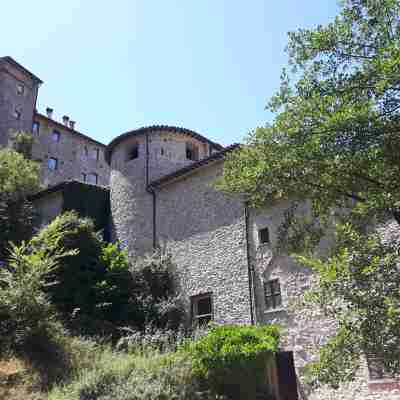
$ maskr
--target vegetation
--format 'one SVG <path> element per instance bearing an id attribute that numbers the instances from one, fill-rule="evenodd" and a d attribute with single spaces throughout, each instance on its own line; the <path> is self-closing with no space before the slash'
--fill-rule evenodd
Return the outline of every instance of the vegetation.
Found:
<path id="1" fill-rule="evenodd" d="M 252 326 L 230 326 L 226 325 L 212 328 L 206 336 L 189 344 L 188 351 L 193 360 L 194 373 L 202 380 L 206 387 L 211 387 L 217 394 L 226 395 L 230 399 L 256 399 L 258 394 L 268 394 L 265 379 L 268 362 L 277 350 L 279 341 L 279 330 L 273 325 L 260 327 Z"/>
<path id="2" fill-rule="evenodd" d="M 35 252 L 40 252 L 46 256 L 59 252 L 78 250 L 60 259 L 58 268 L 50 275 L 49 280 L 56 283 L 46 289 L 53 303 L 62 314 L 69 327 L 86 334 L 110 334 L 117 338 L 120 334 L 118 328 L 127 325 L 136 330 L 144 330 L 149 324 L 159 328 L 176 327 L 181 323 L 182 314 L 179 302 L 174 296 L 172 286 L 172 261 L 168 255 L 159 254 L 129 262 L 126 253 L 118 249 L 118 244 L 105 244 L 95 231 L 92 220 L 79 218 L 77 213 L 70 211 L 59 216 L 32 238 L 28 246 Z"/>
<path id="3" fill-rule="evenodd" d="M 323 350 L 320 364 L 313 367 L 314 381 L 336 383 L 352 378 L 361 353 L 372 352 L 383 358 L 386 366 L 391 372 L 400 372 L 399 356 L 400 340 L 400 296 L 397 274 L 399 243 L 394 239 L 385 243 L 382 235 L 378 236 L 370 229 L 393 219 L 393 232 L 398 231 L 400 222 L 400 160 L 399 156 L 400 104 L 400 2 L 396 0 L 343 0 L 340 14 L 332 23 L 312 29 L 303 29 L 289 35 L 288 53 L 292 74 L 284 70 L 280 90 L 269 102 L 269 109 L 277 114 L 272 124 L 255 130 L 248 138 L 247 145 L 233 153 L 226 164 L 222 188 L 232 193 L 246 193 L 252 205 L 261 206 L 283 200 L 298 201 L 288 211 L 281 230 L 280 250 L 303 254 L 299 261 L 314 268 L 320 276 L 319 292 L 314 296 L 339 323 L 338 335 Z M 336 230 L 332 251 L 325 259 L 318 258 L 312 250 L 332 223 Z M 308 200 L 312 211 L 307 215 L 300 215 L 298 205 Z"/>
<path id="4" fill-rule="evenodd" d="M 48 294 L 48 289 L 60 284 L 54 280 L 66 259 L 79 255 L 77 250 L 58 250 L 53 247 L 50 255 L 49 246 L 25 244 L 11 247 L 7 268 L 0 269 L 0 337 L 1 361 L 16 357 L 25 367 L 26 375 L 15 379 L 11 384 L 14 388 L 20 386 L 19 394 L 25 399 L 72 400 L 162 400 L 166 399 L 189 400 L 233 399 L 237 398 L 236 390 L 246 394 L 246 398 L 258 388 L 266 389 L 262 385 L 264 377 L 263 371 L 272 353 L 276 351 L 278 343 L 278 331 L 272 327 L 215 327 L 199 339 L 186 338 L 182 335 L 178 343 L 167 339 L 160 348 L 160 338 L 172 336 L 166 332 L 156 331 L 151 335 L 145 332 L 121 339 L 119 345 L 113 348 L 111 343 L 74 337 L 66 331 Z M 112 270 L 125 263 L 125 257 L 114 249 L 108 251 L 106 259 L 113 261 Z M 156 268 L 156 263 L 143 261 L 142 269 L 147 270 L 148 278 L 142 278 L 149 284 L 154 284 L 162 294 L 161 282 L 150 280 L 151 270 Z M 11 399 L 16 399 L 7 388 L 9 383 L 0 392 Z M 227 371 L 231 369 L 234 374 L 235 382 Z M 156 292 L 156 288 L 148 288 L 150 294 Z M 0 380 L 4 377 L 0 368 Z M 130 345 L 124 346 L 127 339 Z"/>
<path id="5" fill-rule="evenodd" d="M 28 196 L 39 190 L 39 167 L 35 162 L 25 159 L 23 155 L 11 149 L 0 149 L 0 254 L 0 261 L 5 259 L 7 252 L 8 241 L 19 243 L 23 240 L 29 239 L 33 232 L 35 214 L 32 205 L 28 200 Z"/>

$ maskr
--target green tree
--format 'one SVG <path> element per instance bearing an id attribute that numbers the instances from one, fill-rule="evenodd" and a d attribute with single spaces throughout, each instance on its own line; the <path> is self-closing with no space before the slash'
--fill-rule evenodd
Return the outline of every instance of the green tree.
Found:
<path id="1" fill-rule="evenodd" d="M 315 245 L 327 226 L 333 221 L 337 229 L 332 254 L 325 260 L 302 256 L 301 261 L 315 268 L 320 274 L 321 290 L 340 324 L 339 340 L 333 340 L 321 360 L 330 360 L 322 380 L 336 382 L 352 375 L 340 376 L 334 372 L 335 357 L 328 357 L 340 347 L 354 356 L 346 358 L 349 365 L 363 351 L 375 350 L 383 356 L 390 369 L 399 371 L 398 350 L 400 343 L 400 295 L 396 279 L 399 248 L 399 244 L 384 245 L 381 238 L 368 234 L 367 227 L 390 219 L 400 223 L 400 3 L 396 0 L 343 0 L 339 14 L 332 23 L 312 29 L 304 29 L 289 34 L 288 54 L 291 71 L 283 71 L 280 89 L 270 102 L 269 109 L 277 115 L 272 123 L 251 133 L 245 146 L 231 155 L 226 164 L 222 188 L 232 193 L 247 193 L 250 202 L 255 206 L 282 200 L 311 201 L 312 219 L 296 215 L 295 207 L 288 211 L 280 232 L 286 239 L 287 250 L 303 251 L 309 245 Z M 354 296 L 346 296 L 347 289 L 355 290 Z M 376 337 L 376 332 L 382 333 L 383 342 Z"/>
<path id="2" fill-rule="evenodd" d="M 28 200 L 28 196 L 39 190 L 39 164 L 25 158 L 22 154 L 10 149 L 0 149 L 0 255 L 0 260 L 5 260 L 7 253 L 6 249 L 10 240 L 16 243 L 29 239 L 33 232 L 35 212 L 32 205 Z"/>

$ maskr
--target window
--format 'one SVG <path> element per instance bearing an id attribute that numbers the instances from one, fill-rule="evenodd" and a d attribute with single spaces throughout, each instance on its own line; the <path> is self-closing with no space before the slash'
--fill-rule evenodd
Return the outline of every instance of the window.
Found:
<path id="1" fill-rule="evenodd" d="M 83 183 L 84 182 L 86 182 L 87 177 L 86 173 L 82 173 L 81 175 Z"/>
<path id="2" fill-rule="evenodd" d="M 163 157 L 164 154 L 164 148 L 161 148 L 160 152 Z"/>
<path id="3" fill-rule="evenodd" d="M 267 227 L 264 228 L 259 230 L 259 243 L 262 244 L 266 244 L 270 243 L 269 231 Z"/>
<path id="4" fill-rule="evenodd" d="M 33 134 L 39 134 L 40 128 L 40 123 L 36 121 L 34 121 L 32 126 L 32 130 Z"/>
<path id="5" fill-rule="evenodd" d="M 20 120 L 21 118 L 22 112 L 20 108 L 15 108 L 13 114 L 13 115 L 16 120 Z"/>
<path id="6" fill-rule="evenodd" d="M 197 161 L 199 157 L 198 156 L 198 148 L 190 142 L 186 142 L 186 158 L 190 160 Z"/>
<path id="7" fill-rule="evenodd" d="M 394 376 L 385 370 L 384 361 L 383 363 L 383 358 L 378 356 L 375 354 L 367 354 L 367 360 L 369 375 L 370 380 L 377 380 L 381 379 L 394 378 Z"/>
<path id="8" fill-rule="evenodd" d="M 90 173 L 86 175 L 86 181 L 89 183 L 93 184 L 97 184 L 98 182 L 98 175 L 95 173 Z"/>
<path id="9" fill-rule="evenodd" d="M 60 140 L 60 136 L 61 136 L 59 131 L 55 130 L 53 130 L 52 135 L 52 140 L 55 142 L 59 142 Z"/>
<path id="10" fill-rule="evenodd" d="M 272 310 L 278 308 L 282 305 L 281 291 L 280 286 L 279 279 L 273 279 L 275 280 L 270 280 L 264 283 L 264 288 L 266 308 L 268 310 Z"/>
<path id="11" fill-rule="evenodd" d="M 52 157 L 48 159 L 48 168 L 51 170 L 57 170 L 58 166 L 58 160 L 59 159 L 55 158 Z"/>
<path id="12" fill-rule="evenodd" d="M 19 95 L 23 95 L 25 91 L 25 88 L 23 84 L 21 83 L 17 83 L 17 94 Z"/>
<path id="13" fill-rule="evenodd" d="M 98 159 L 99 161 L 99 149 L 91 149 L 89 153 L 90 158 L 97 161 Z"/>
<path id="14" fill-rule="evenodd" d="M 89 152 L 87 147 L 85 145 L 84 149 L 84 153 L 85 157 L 88 157 L 89 156 Z"/>
<path id="15" fill-rule="evenodd" d="M 209 323 L 213 319 L 212 302 L 212 293 L 204 294 L 192 297 L 191 300 L 192 324 L 195 326 L 203 326 Z"/>
<path id="16" fill-rule="evenodd" d="M 131 148 L 128 153 L 128 157 L 127 161 L 129 161 L 135 159 L 139 157 L 139 146 L 136 142 Z"/>

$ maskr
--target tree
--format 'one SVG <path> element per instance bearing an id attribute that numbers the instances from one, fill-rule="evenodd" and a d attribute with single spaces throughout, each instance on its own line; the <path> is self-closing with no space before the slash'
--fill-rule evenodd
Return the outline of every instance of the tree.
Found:
<path id="1" fill-rule="evenodd" d="M 18 243 L 29 238 L 33 234 L 34 219 L 35 213 L 32 205 L 28 200 L 28 196 L 39 190 L 39 164 L 25 158 L 22 154 L 10 149 L 0 149 L 0 255 L 0 261 L 6 258 L 8 242 L 11 241 Z"/>
<path id="2" fill-rule="evenodd" d="M 320 275 L 320 294 L 324 293 L 334 315 L 338 318 L 340 327 L 338 335 L 330 344 L 321 360 L 330 360 L 332 367 L 334 358 L 329 356 L 341 346 L 342 354 L 347 349 L 354 357 L 347 357 L 348 365 L 362 351 L 374 349 L 380 353 L 391 371 L 400 371 L 397 360 L 400 341 L 400 328 L 398 315 L 400 308 L 400 295 L 396 278 L 399 253 L 399 244 L 384 245 L 381 237 L 367 231 L 369 227 L 390 219 L 396 220 L 396 231 L 400 221 L 400 0 L 342 0 L 340 13 L 330 25 L 289 33 L 288 55 L 292 74 L 284 70 L 279 91 L 271 100 L 267 107 L 277 115 L 272 123 L 251 133 L 245 146 L 231 155 L 227 161 L 221 188 L 234 193 L 246 193 L 251 204 L 257 206 L 283 199 L 301 201 L 310 200 L 314 218 L 300 218 L 290 209 L 281 230 L 286 236 L 286 244 L 293 245 L 297 252 L 309 244 L 315 245 L 329 223 L 334 223 L 337 229 L 336 242 L 328 258 L 319 261 L 316 256 L 302 257 L 301 261 L 313 267 Z M 333 368 L 321 380 L 336 382 L 352 375 L 338 376 Z M 355 290 L 354 297 L 344 294 L 349 287 Z M 376 332 L 382 333 L 384 340 L 377 340 Z M 339 307 L 332 298 L 344 300 Z M 377 285 L 374 290 L 367 290 L 374 281 Z M 382 280 L 387 278 L 389 283 L 386 287 Z"/>

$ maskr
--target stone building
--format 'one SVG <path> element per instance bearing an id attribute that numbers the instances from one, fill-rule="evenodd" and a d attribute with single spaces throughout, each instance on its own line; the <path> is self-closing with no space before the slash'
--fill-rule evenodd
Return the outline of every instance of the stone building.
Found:
<path id="1" fill-rule="evenodd" d="M 262 209 L 250 209 L 242 198 L 226 196 L 215 188 L 216 181 L 222 176 L 225 156 L 237 146 L 224 147 L 189 129 L 167 126 L 153 126 L 134 130 L 116 137 L 106 148 L 97 142 L 76 132 L 73 127 L 55 123 L 51 117 L 34 113 L 32 121 L 40 123 L 40 130 L 49 142 L 41 157 L 59 157 L 66 169 L 57 178 L 46 171 L 43 176 L 51 183 L 70 177 L 81 179 L 80 174 L 94 171 L 103 185 L 109 172 L 110 208 L 109 227 L 112 240 L 121 242 L 131 256 L 146 254 L 158 245 L 169 250 L 176 264 L 176 285 L 185 301 L 188 323 L 196 325 L 212 320 L 218 323 L 241 324 L 265 324 L 276 322 L 287 328 L 287 337 L 278 356 L 276 373 L 280 382 L 278 400 L 313 399 L 327 400 L 331 399 L 354 400 L 400 399 L 400 386 L 397 380 L 385 378 L 382 371 L 372 373 L 365 364 L 359 372 L 357 380 L 336 390 L 323 388 L 310 394 L 303 382 L 303 367 L 316 357 L 315 349 L 325 342 L 336 329 L 335 321 L 328 319 L 314 308 L 297 308 L 292 306 L 311 285 L 313 277 L 308 269 L 296 265 L 291 257 L 277 257 L 271 252 L 277 240 L 277 230 L 282 220 L 287 203 L 272 204 Z M 70 190 L 68 185 L 61 184 L 38 195 L 34 200 L 45 217 L 49 220 L 63 210 L 63 200 Z M 55 128 L 69 139 L 68 151 L 53 145 L 51 136 Z M 87 160 L 85 146 L 89 149 L 99 149 L 99 159 Z M 13 107 L 7 106 L 10 114 Z M 43 159 L 44 170 L 47 164 Z"/>
<path id="2" fill-rule="evenodd" d="M 36 104 L 39 88 L 43 82 L 37 77 L 10 57 L 1 57 L 0 62 L 0 146 L 8 146 L 15 131 L 31 132 L 34 138 L 32 152 L 32 158 L 41 163 L 41 175 L 43 186 L 50 186 L 64 181 L 73 179 L 106 186 L 109 180 L 109 169 L 104 157 L 105 145 L 94 139 L 77 131 L 75 127 L 75 122 L 70 120 L 68 116 L 63 116 L 62 123 L 56 121 L 53 117 L 53 112 L 52 108 L 47 108 L 46 115 L 40 114 L 36 109 Z"/>

